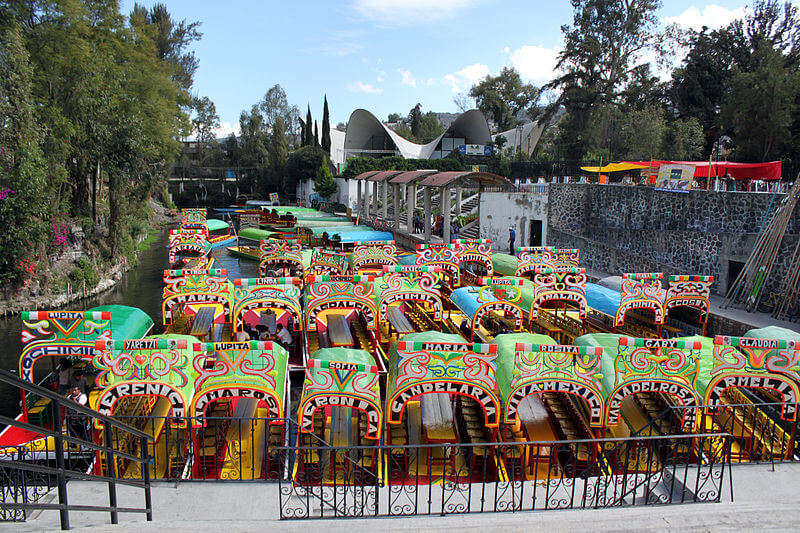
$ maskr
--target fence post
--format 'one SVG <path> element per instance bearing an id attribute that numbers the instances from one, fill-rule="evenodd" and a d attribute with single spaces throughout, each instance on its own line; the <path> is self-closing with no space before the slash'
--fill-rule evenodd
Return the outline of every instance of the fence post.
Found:
<path id="1" fill-rule="evenodd" d="M 152 521 L 152 509 L 151 488 L 150 484 L 149 459 L 148 438 L 144 437 L 140 437 L 140 444 L 142 452 L 142 457 L 143 461 L 142 466 L 143 477 L 145 498 L 146 516 L 146 521 Z"/>
<path id="2" fill-rule="evenodd" d="M 56 457 L 56 465 L 58 470 L 57 479 L 57 487 L 59 503 L 60 524 L 62 530 L 69 530 L 69 512 L 67 507 L 68 503 L 64 456 L 64 440 L 62 434 L 62 429 L 63 425 L 61 409 L 62 405 L 60 401 L 54 401 L 52 413 L 54 435 L 54 445 Z"/>
<path id="3" fill-rule="evenodd" d="M 105 452 L 106 462 L 107 477 L 109 477 L 108 485 L 109 497 L 109 506 L 112 508 L 111 513 L 111 524 L 118 524 L 117 498 L 115 469 L 116 471 L 115 456 L 112 444 L 112 434 L 111 429 L 108 423 L 104 422 L 103 427 L 104 442 L 107 449 Z"/>

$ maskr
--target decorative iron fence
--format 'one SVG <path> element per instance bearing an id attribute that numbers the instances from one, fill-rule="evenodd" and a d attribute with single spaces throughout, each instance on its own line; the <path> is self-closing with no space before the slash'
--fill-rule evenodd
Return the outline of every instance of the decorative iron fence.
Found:
<path id="1" fill-rule="evenodd" d="M 279 479 L 280 519 L 343 518 L 387 516 L 442 515 L 489 512 L 510 512 L 684 503 L 719 502 L 723 493 L 725 477 L 730 468 L 730 438 L 721 434 L 538 442 L 380 446 L 339 448 L 323 447 L 287 447 L 281 450 L 290 469 L 290 480 Z"/>

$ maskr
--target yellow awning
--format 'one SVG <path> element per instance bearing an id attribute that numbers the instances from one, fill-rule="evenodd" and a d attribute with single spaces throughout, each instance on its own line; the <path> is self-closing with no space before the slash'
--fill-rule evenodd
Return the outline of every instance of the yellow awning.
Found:
<path id="1" fill-rule="evenodd" d="M 589 172 L 597 173 L 602 172 L 608 172 L 632 170 L 639 169 L 648 168 L 648 165 L 643 165 L 631 163 L 610 163 L 602 167 L 595 166 L 581 167 L 582 170 Z"/>

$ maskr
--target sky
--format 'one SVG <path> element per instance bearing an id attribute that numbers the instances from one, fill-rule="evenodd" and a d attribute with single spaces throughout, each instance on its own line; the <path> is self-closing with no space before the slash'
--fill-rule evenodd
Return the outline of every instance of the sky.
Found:
<path id="1" fill-rule="evenodd" d="M 200 62 L 193 89 L 197 96 L 207 96 L 214 102 L 221 119 L 220 137 L 238 131 L 239 114 L 260 100 L 269 87 L 279 83 L 304 116 L 308 104 L 315 118 L 321 120 L 323 95 L 327 93 L 332 123 L 345 122 L 354 109 L 365 108 L 384 120 L 392 111 L 405 115 L 418 101 L 424 111 L 457 112 L 454 97 L 488 74 L 496 74 L 505 65 L 515 66 L 525 80 L 540 86 L 553 78 L 553 67 L 562 42 L 561 25 L 571 23 L 572 14 L 569 0 L 342 0 L 338 1 L 208 0 L 163 0 L 174 18 L 201 22 L 202 40 L 192 46 Z M 659 20 L 693 28 L 722 26 L 745 13 L 746 0 L 663 0 Z M 123 13 L 130 13 L 134 0 L 121 0 Z M 156 0 L 138 0 L 149 7 Z"/>

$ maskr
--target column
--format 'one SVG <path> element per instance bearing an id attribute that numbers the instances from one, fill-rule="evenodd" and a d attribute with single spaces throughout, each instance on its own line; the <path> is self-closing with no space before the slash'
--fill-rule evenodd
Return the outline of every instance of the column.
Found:
<path id="1" fill-rule="evenodd" d="M 460 185 L 459 184 L 456 188 L 456 215 L 459 216 L 462 214 L 462 189 Z"/>
<path id="2" fill-rule="evenodd" d="M 382 189 L 382 218 L 385 220 L 388 216 L 388 184 L 385 180 L 379 185 Z"/>
<path id="3" fill-rule="evenodd" d="M 364 182 L 364 190 L 365 188 L 362 206 L 362 214 L 365 218 L 369 216 L 370 200 L 370 187 L 368 182 Z"/>
<path id="4" fill-rule="evenodd" d="M 423 190 L 424 196 L 424 208 L 423 215 L 424 225 L 424 243 L 431 243 L 431 223 L 432 219 L 431 206 L 431 187 L 425 186 Z"/>
<path id="5" fill-rule="evenodd" d="M 441 195 L 442 195 L 443 231 L 442 237 L 445 244 L 451 243 L 451 213 L 450 190 L 447 186 L 442 188 Z"/>
<path id="6" fill-rule="evenodd" d="M 374 212 L 375 216 L 379 215 L 378 214 L 378 199 L 379 201 L 378 192 L 378 186 L 377 182 L 371 182 L 372 188 L 372 208 L 370 209 L 370 213 Z"/>
<path id="7" fill-rule="evenodd" d="M 357 180 L 357 196 L 356 213 L 357 215 L 361 214 L 363 206 L 362 189 L 362 180 Z"/>
<path id="8" fill-rule="evenodd" d="M 413 218 L 415 207 L 415 202 L 416 194 L 415 185 L 410 183 L 405 186 L 406 192 L 407 220 L 407 231 L 409 235 L 414 233 Z"/>
<path id="9" fill-rule="evenodd" d="M 399 184 L 392 184 L 393 190 L 393 198 L 394 220 L 394 227 L 395 231 L 400 231 L 400 216 L 401 190 Z"/>

